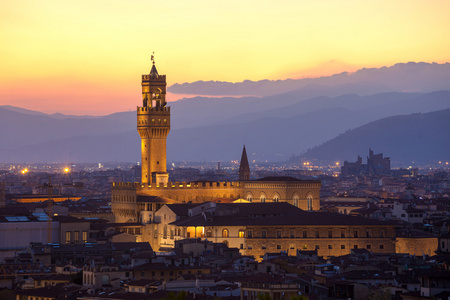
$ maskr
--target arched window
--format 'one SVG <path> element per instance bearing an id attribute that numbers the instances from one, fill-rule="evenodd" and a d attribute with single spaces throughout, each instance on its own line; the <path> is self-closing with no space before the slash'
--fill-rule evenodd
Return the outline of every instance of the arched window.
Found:
<path id="1" fill-rule="evenodd" d="M 295 207 L 299 207 L 299 197 L 298 195 L 294 195 L 293 200 L 293 204 Z"/>
<path id="2" fill-rule="evenodd" d="M 206 232 L 206 237 L 212 237 L 212 230 L 208 229 Z"/>
<path id="3" fill-rule="evenodd" d="M 279 200 L 280 196 L 277 194 L 275 194 L 273 198 L 273 202 L 279 202 Z"/>
<path id="4" fill-rule="evenodd" d="M 260 202 L 263 203 L 265 202 L 266 198 L 265 194 L 261 194 L 260 198 Z"/>
<path id="5" fill-rule="evenodd" d="M 239 238 L 243 238 L 245 235 L 245 231 L 243 230 L 239 230 L 238 235 Z"/>
<path id="6" fill-rule="evenodd" d="M 308 194 L 307 197 L 307 210 L 312 210 L 312 204 L 313 198 L 311 194 Z"/>
<path id="7" fill-rule="evenodd" d="M 249 193 L 247 195 L 247 201 L 252 202 L 252 195 L 253 194 Z"/>
<path id="8" fill-rule="evenodd" d="M 102 276 L 102 285 L 109 285 L 110 283 L 110 279 L 109 275 L 105 275 L 107 274 L 103 275 Z"/>
<path id="9" fill-rule="evenodd" d="M 229 237 L 229 233 L 228 229 L 223 229 L 222 232 L 222 237 L 227 238 L 225 237 Z"/>

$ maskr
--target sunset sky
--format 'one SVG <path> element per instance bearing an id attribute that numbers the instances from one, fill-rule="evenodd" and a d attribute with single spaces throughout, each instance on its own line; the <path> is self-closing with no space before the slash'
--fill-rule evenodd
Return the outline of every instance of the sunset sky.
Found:
<path id="1" fill-rule="evenodd" d="M 0 2 L 0 105 L 11 105 L 51 113 L 106 115 L 113 112 L 133 110 L 140 104 L 140 75 L 150 71 L 150 55 L 154 51 L 159 74 L 167 74 L 168 84 L 207 80 L 230 81 L 316 77 L 367 67 L 389 66 L 401 62 L 418 61 L 444 63 L 450 61 L 450 1 L 379 0 L 365 1 L 334 0 L 224 1 L 185 1 L 90 0 L 80 1 L 17 0 Z M 169 95 L 169 100 L 175 100 L 180 96 Z"/>

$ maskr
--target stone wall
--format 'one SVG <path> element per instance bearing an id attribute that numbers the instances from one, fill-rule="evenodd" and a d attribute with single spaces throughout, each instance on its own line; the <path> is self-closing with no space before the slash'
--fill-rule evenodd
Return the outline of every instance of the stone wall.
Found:
<path id="1" fill-rule="evenodd" d="M 396 253 L 407 253 L 411 255 L 421 255 L 425 254 L 431 256 L 435 255 L 435 251 L 439 250 L 438 249 L 438 237 L 397 237 L 395 244 L 395 249 Z"/>
<path id="2" fill-rule="evenodd" d="M 395 246 L 393 239 L 396 230 L 391 226 L 342 226 L 338 227 L 328 226 L 286 226 L 282 227 L 272 226 L 247 226 L 247 235 L 244 247 L 245 255 L 253 255 L 257 260 L 261 260 L 262 256 L 266 253 L 277 253 L 284 251 L 290 255 L 296 255 L 296 250 L 318 250 L 318 255 L 326 257 L 333 256 L 338 256 L 350 254 L 351 248 L 366 249 L 375 253 L 395 253 Z M 358 231 L 358 237 L 354 237 L 354 230 Z M 366 234 L 368 230 L 372 233 L 368 238 Z M 248 237 L 248 231 L 251 231 L 251 238 Z M 385 232 L 380 237 L 380 231 Z M 263 230 L 265 233 L 266 238 L 264 238 Z"/>

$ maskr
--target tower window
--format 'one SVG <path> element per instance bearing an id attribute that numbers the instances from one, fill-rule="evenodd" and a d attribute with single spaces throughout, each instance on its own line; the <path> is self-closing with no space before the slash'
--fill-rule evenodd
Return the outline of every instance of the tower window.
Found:
<path id="1" fill-rule="evenodd" d="M 159 161 L 157 161 L 157 164 L 159 164 Z"/>

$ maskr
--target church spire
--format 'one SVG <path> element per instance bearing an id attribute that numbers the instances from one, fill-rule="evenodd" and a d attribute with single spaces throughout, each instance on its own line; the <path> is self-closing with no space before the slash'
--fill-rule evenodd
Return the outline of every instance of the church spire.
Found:
<path id="1" fill-rule="evenodd" d="M 242 181 L 250 180 L 250 170 L 247 155 L 245 145 L 244 145 L 241 158 L 239 172 L 239 180 Z"/>

